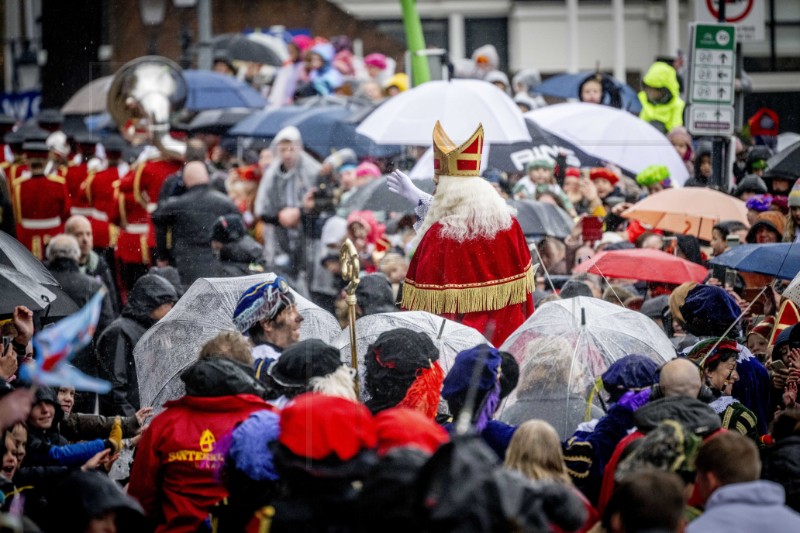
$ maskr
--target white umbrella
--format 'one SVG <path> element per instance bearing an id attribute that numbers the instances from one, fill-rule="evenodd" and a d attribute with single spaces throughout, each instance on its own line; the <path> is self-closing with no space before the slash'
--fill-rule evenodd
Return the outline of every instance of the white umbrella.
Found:
<path id="1" fill-rule="evenodd" d="M 97 79 L 85 85 L 74 94 L 61 109 L 62 114 L 67 114 L 90 115 L 105 112 L 107 108 L 107 94 L 114 76 L 106 76 Z"/>
<path id="2" fill-rule="evenodd" d="M 286 61 L 289 57 L 288 49 L 284 41 L 276 36 L 257 31 L 249 34 L 247 34 L 247 38 L 263 45 L 271 49 L 279 57 L 281 61 Z"/>
<path id="3" fill-rule="evenodd" d="M 633 174 L 637 174 L 650 165 L 659 164 L 668 166 L 672 184 L 683 185 L 689 176 L 685 165 L 668 139 L 653 126 L 625 111 L 602 105 L 578 102 L 553 105 L 527 112 L 525 116 L 546 130 L 572 143 L 587 153 L 623 168 Z"/>
<path id="4" fill-rule="evenodd" d="M 512 143 L 532 140 L 518 107 L 509 96 L 490 83 L 480 80 L 456 79 L 448 81 L 431 81 L 393 97 L 368 116 L 359 126 L 356 131 L 380 144 L 427 146 L 432 145 L 432 134 L 435 123 L 439 120 L 447 133 L 455 142 L 462 142 L 469 138 L 479 123 L 483 124 L 486 143 Z"/>
<path id="5" fill-rule="evenodd" d="M 358 360 L 358 371 L 361 384 L 362 398 L 367 399 L 364 391 L 363 380 L 365 370 L 364 358 L 369 346 L 376 341 L 381 333 L 399 328 L 406 328 L 428 335 L 440 352 L 439 364 L 446 374 L 452 366 L 458 352 L 483 344 L 489 344 L 485 337 L 475 329 L 430 313 L 419 311 L 402 311 L 404 312 L 381 313 L 364 316 L 356 321 L 356 344 Z M 348 325 L 332 344 L 340 350 L 342 361 L 350 365 L 352 364 L 350 345 L 350 330 Z"/>
<path id="6" fill-rule="evenodd" d="M 275 279 L 275 273 L 269 273 L 233 278 L 201 278 L 195 281 L 169 313 L 142 336 L 134 350 L 142 406 L 160 407 L 164 402 L 181 396 L 184 392 L 184 386 L 179 374 L 196 360 L 202 346 L 209 340 L 224 331 L 236 331 L 231 317 L 239 298 L 246 289 L 257 283 Z M 293 291 L 299 313 L 303 316 L 300 332 L 300 339 L 317 338 L 331 344 L 341 330 L 335 317 Z"/>
<path id="7" fill-rule="evenodd" d="M 782 295 L 784 298 L 789 300 L 799 307 L 800 307 L 800 271 L 798 273 L 783 292 Z"/>

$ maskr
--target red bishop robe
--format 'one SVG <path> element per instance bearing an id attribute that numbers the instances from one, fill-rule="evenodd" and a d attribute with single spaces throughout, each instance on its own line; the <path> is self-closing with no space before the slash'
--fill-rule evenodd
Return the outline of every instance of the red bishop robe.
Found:
<path id="1" fill-rule="evenodd" d="M 524 234 L 515 218 L 511 227 L 498 233 L 492 239 L 476 238 L 461 242 L 440 236 L 441 224 L 436 222 L 424 235 L 414 254 L 404 283 L 402 305 L 404 309 L 430 312 L 485 332 L 492 321 L 494 329 L 491 340 L 493 346 L 500 346 L 533 312 L 534 269 Z"/>

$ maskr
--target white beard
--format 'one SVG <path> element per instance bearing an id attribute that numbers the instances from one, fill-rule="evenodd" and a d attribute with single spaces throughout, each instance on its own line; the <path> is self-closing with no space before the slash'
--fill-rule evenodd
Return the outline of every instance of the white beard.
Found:
<path id="1" fill-rule="evenodd" d="M 492 238 L 499 232 L 507 229 L 511 226 L 516 210 L 507 204 L 490 183 L 479 177 L 460 177 L 440 176 L 435 195 L 422 224 L 412 243 L 412 249 L 416 247 L 430 228 L 437 222 L 441 223 L 440 235 L 444 238 L 451 239 L 461 242 L 477 238 Z"/>

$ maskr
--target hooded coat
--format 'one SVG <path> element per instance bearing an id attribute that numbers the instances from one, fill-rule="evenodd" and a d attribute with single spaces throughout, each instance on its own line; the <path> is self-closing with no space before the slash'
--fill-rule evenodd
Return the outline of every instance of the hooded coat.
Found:
<path id="1" fill-rule="evenodd" d="M 766 454 L 762 462 L 762 478 L 781 484 L 784 488 L 786 495 L 786 504 L 796 511 L 800 513 L 800 435 L 793 435 L 780 440 L 766 450 Z"/>
<path id="2" fill-rule="evenodd" d="M 643 84 L 657 88 L 666 88 L 672 96 L 668 103 L 662 104 L 654 104 L 649 101 L 645 90 L 638 92 L 638 97 L 642 105 L 642 109 L 638 117 L 647 122 L 663 122 L 666 132 L 671 131 L 674 127 L 683 125 L 683 114 L 685 103 L 680 97 L 680 88 L 675 69 L 666 63 L 655 62 L 646 73 L 643 79 Z"/>
<path id="3" fill-rule="evenodd" d="M 133 416 L 140 407 L 138 379 L 133 352 L 134 348 L 141 337 L 156 321 L 149 315 L 162 304 L 176 302 L 178 297 L 174 287 L 166 280 L 158 275 L 148 274 L 138 280 L 129 294 L 127 305 L 123 308 L 121 316 L 109 325 L 97 341 L 95 352 L 98 366 L 98 376 L 112 383 L 112 392 L 100 397 L 100 413 L 107 416 L 119 415 Z"/>
<path id="4" fill-rule="evenodd" d="M 141 439 L 131 473 L 129 493 L 140 502 L 150 520 L 157 525 L 155 532 L 195 533 L 208 516 L 211 507 L 227 496 L 227 491 L 219 480 L 219 469 L 224 462 L 225 450 L 222 445 L 236 425 L 248 418 L 253 412 L 272 409 L 261 399 L 264 389 L 247 367 L 225 358 L 212 358 L 198 361 L 181 374 L 187 395 L 166 403 L 164 411 L 155 417 Z"/>

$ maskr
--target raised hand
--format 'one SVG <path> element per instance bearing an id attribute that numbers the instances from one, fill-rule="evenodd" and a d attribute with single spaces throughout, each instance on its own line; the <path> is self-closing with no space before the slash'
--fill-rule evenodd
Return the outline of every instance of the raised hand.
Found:
<path id="1" fill-rule="evenodd" d="M 407 199 L 416 206 L 422 198 L 428 197 L 429 195 L 415 186 L 409 176 L 398 170 L 396 170 L 387 176 L 387 184 L 390 190 L 395 193 L 402 196 Z"/>

